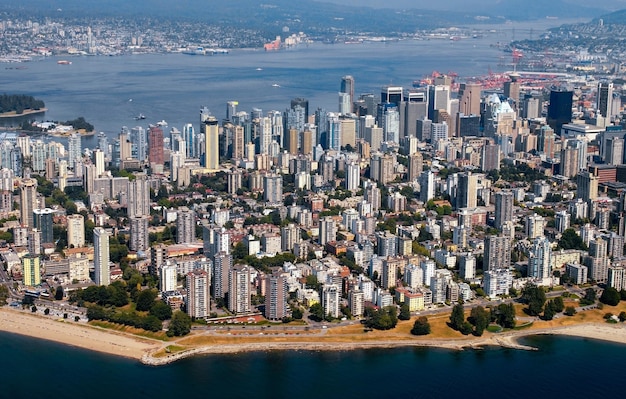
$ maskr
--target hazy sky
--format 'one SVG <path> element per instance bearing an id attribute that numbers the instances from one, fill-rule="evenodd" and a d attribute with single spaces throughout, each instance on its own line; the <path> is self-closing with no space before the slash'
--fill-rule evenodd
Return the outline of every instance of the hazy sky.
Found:
<path id="1" fill-rule="evenodd" d="M 453 10 L 460 10 L 479 9 L 484 10 L 499 4 L 513 2 L 513 0 L 320 0 L 328 2 L 348 5 L 349 4 L 382 8 L 386 7 L 391 8 L 413 8 L 430 9 Z M 626 8 L 626 0 L 566 0 L 566 2 L 575 5 L 580 5 L 590 7 L 596 7 L 610 10 L 614 10 Z M 525 2 L 527 4 L 540 3 L 551 0 L 530 0 Z"/>

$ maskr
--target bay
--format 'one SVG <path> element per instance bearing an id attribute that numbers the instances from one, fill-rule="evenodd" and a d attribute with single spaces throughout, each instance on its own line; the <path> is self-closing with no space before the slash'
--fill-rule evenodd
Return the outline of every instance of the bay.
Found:
<path id="1" fill-rule="evenodd" d="M 43 100 L 49 111 L 35 119 L 63 121 L 81 116 L 110 137 L 117 136 L 122 126 L 148 125 L 165 120 L 169 127 L 181 128 L 187 122 L 198 126 L 200 106 L 206 106 L 219 118 L 225 117 L 226 101 L 238 101 L 240 110 L 250 112 L 253 107 L 269 110 L 286 110 L 292 98 L 303 97 L 309 100 L 311 112 L 318 106 L 330 111 L 337 111 L 340 80 L 343 75 L 353 75 L 356 83 L 355 93 L 374 93 L 377 97 L 382 86 L 390 84 L 410 87 L 412 82 L 436 71 L 444 73 L 455 72 L 464 77 L 485 75 L 490 71 L 503 71 L 511 68 L 501 64 L 511 62 L 509 55 L 492 45 L 516 39 L 535 37 L 547 27 L 560 24 L 566 21 L 541 20 L 530 23 L 483 26 L 485 34 L 477 38 L 468 38 L 458 41 L 438 39 L 428 40 L 406 40 L 390 42 L 368 42 L 361 44 L 310 44 L 276 52 L 257 50 L 232 50 L 229 55 L 199 56 L 171 54 L 130 55 L 115 57 L 71 57 L 72 65 L 57 65 L 58 58 L 53 57 L 22 64 L 26 69 L 0 68 L 0 86 L 3 92 L 32 95 Z M 95 138 L 87 138 L 82 145 L 95 146 Z M 140 114 L 147 116 L 145 121 L 134 120 Z"/>
<path id="2" fill-rule="evenodd" d="M 457 351 L 429 348 L 408 348 L 365 350 L 341 352 L 262 352 L 194 357 L 161 367 L 144 366 L 137 361 L 87 351 L 49 342 L 0 332 L 0 357 L 2 361 L 2 397 L 21 398 L 54 394 L 69 397 L 109 398 L 114 397 L 157 398 L 245 397 L 266 398 L 297 397 L 301 399 L 327 397 L 358 398 L 372 397 L 381 398 L 401 397 L 408 398 L 435 397 L 490 397 L 527 398 L 531 396 L 579 398 L 619 395 L 622 391 L 623 360 L 626 353 L 626 346 L 599 341 L 570 337 L 538 336 L 525 338 L 524 343 L 538 347 L 538 352 L 496 348 Z"/>

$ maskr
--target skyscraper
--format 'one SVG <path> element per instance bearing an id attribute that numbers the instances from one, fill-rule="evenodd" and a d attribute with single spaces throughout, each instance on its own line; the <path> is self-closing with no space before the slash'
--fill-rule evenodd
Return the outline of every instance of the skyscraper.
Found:
<path id="1" fill-rule="evenodd" d="M 598 196 L 598 177 L 587 171 L 581 171 L 577 176 L 576 182 L 577 184 L 577 197 L 582 199 L 584 201 L 595 200 Z"/>
<path id="2" fill-rule="evenodd" d="M 265 201 L 271 204 L 282 204 L 283 202 L 282 183 L 283 185 L 282 175 L 275 174 L 272 174 L 264 176 L 264 197 Z"/>
<path id="3" fill-rule="evenodd" d="M 549 278 L 552 273 L 551 252 L 550 241 L 544 237 L 539 237 L 534 240 L 528 266 L 528 277 L 542 279 Z"/>
<path id="4" fill-rule="evenodd" d="M 340 93 L 344 93 L 348 95 L 349 97 L 350 107 L 352 107 L 352 104 L 355 100 L 354 94 L 355 92 L 355 81 L 353 76 L 347 75 L 342 77 L 340 88 Z M 349 111 L 352 112 L 352 110 Z"/>
<path id="5" fill-rule="evenodd" d="M 273 273 L 266 276 L 265 311 L 265 317 L 269 320 L 280 320 L 289 315 L 290 311 L 287 301 L 289 293 L 288 290 L 287 279 L 285 275 L 279 271 Z"/>
<path id="6" fill-rule="evenodd" d="M 144 128 L 140 126 L 135 126 L 137 127 L 131 129 L 130 136 L 130 153 L 126 154 L 127 152 L 127 148 L 124 148 L 122 152 L 126 153 L 120 157 L 123 161 L 129 157 L 135 158 L 141 162 L 145 162 L 147 157 L 148 149 L 148 145 L 147 141 L 146 132 Z M 122 142 L 122 134 L 120 134 L 120 145 L 126 147 L 126 144 Z"/>
<path id="7" fill-rule="evenodd" d="M 599 114 L 603 117 L 610 121 L 612 114 L 613 88 L 613 83 L 609 82 L 599 82 L 597 90 L 597 109 Z"/>
<path id="8" fill-rule="evenodd" d="M 461 83 L 459 89 L 458 96 L 460 100 L 459 103 L 459 112 L 465 115 L 480 115 L 481 96 L 481 92 L 482 88 L 480 84 L 474 83 Z"/>
<path id="9" fill-rule="evenodd" d="M 485 144 L 482 148 L 481 167 L 483 172 L 487 172 L 500 169 L 500 147 L 495 144 Z"/>
<path id="10" fill-rule="evenodd" d="M 229 302 L 228 307 L 230 311 L 236 314 L 246 313 L 250 312 L 252 308 L 251 301 L 251 291 L 250 293 L 251 284 L 250 265 L 234 265 L 231 269 L 229 275 Z"/>
<path id="11" fill-rule="evenodd" d="M 192 243 L 196 241 L 195 233 L 196 221 L 195 211 L 191 210 L 186 207 L 180 207 L 177 213 L 176 225 L 177 229 L 177 238 L 176 242 L 179 244 L 184 243 Z"/>
<path id="12" fill-rule="evenodd" d="M 75 214 L 67 216 L 67 239 L 68 247 L 73 248 L 82 247 L 85 245 L 84 222 L 84 217 L 80 214 Z"/>
<path id="13" fill-rule="evenodd" d="M 25 286 L 32 287 L 36 286 L 41 284 L 41 275 L 40 260 L 39 256 L 34 256 L 30 255 L 26 256 L 22 259 L 23 277 L 23 282 Z"/>
<path id="14" fill-rule="evenodd" d="M 501 191 L 495 194 L 495 228 L 501 230 L 505 222 L 513 220 L 513 206 L 514 202 L 513 193 L 509 191 Z"/>
<path id="15" fill-rule="evenodd" d="M 22 225 L 29 227 L 34 227 L 34 221 L 33 212 L 37 207 L 37 180 L 30 178 L 22 179 L 20 186 L 20 216 Z"/>
<path id="16" fill-rule="evenodd" d="M 215 172 L 219 169 L 219 135 L 218 122 L 216 118 L 210 115 L 204 122 L 205 144 L 205 160 L 204 165 L 207 170 Z"/>
<path id="17" fill-rule="evenodd" d="M 76 162 L 80 161 L 82 154 L 81 138 L 80 134 L 72 133 L 68 139 L 68 166 L 73 169 L 75 166 Z"/>
<path id="18" fill-rule="evenodd" d="M 360 167 L 358 163 L 351 162 L 351 163 L 347 165 L 346 170 L 347 168 L 346 177 L 346 190 L 358 190 L 360 185 Z"/>
<path id="19" fill-rule="evenodd" d="M 149 153 L 148 157 L 151 165 L 164 165 L 165 161 L 164 156 L 164 137 L 162 128 L 158 126 L 151 126 L 149 130 L 148 137 Z"/>
<path id="20" fill-rule="evenodd" d="M 149 216 L 136 216 L 130 218 L 130 249 L 133 251 L 140 251 L 145 252 L 149 247 L 149 232 L 148 234 Z"/>
<path id="21" fill-rule="evenodd" d="M 559 135 L 561 134 L 561 128 L 563 124 L 570 123 L 572 120 L 573 91 L 558 91 L 552 90 L 550 93 L 550 102 L 548 108 L 548 112 L 547 121 L 551 128 Z"/>
<path id="22" fill-rule="evenodd" d="M 186 275 L 187 298 L 187 313 L 190 317 L 199 318 L 204 318 L 209 316 L 210 312 L 210 296 L 209 292 L 210 282 L 210 275 L 205 271 L 200 269 L 196 269 Z"/>
<path id="23" fill-rule="evenodd" d="M 183 126 L 183 138 L 186 144 L 185 148 L 187 153 L 185 154 L 186 158 L 197 158 L 196 149 L 195 141 L 196 143 L 195 130 L 191 123 L 188 123 Z"/>
<path id="24" fill-rule="evenodd" d="M 150 190 L 148 182 L 148 178 L 146 174 L 140 173 L 142 174 L 136 174 L 136 178 L 132 180 L 129 180 L 127 187 L 128 193 L 128 202 L 127 206 L 128 212 L 128 217 L 130 218 L 150 215 Z"/>
<path id="25" fill-rule="evenodd" d="M 478 180 L 476 175 L 473 175 L 471 172 L 459 173 L 459 180 L 457 194 L 457 209 L 466 208 L 475 208 L 477 205 L 477 188 Z"/>
<path id="26" fill-rule="evenodd" d="M 336 228 L 334 219 L 330 216 L 328 216 L 319 221 L 319 237 L 318 235 L 319 244 L 324 245 L 328 242 L 335 241 L 336 239 Z"/>
<path id="27" fill-rule="evenodd" d="M 53 220 L 54 210 L 49 208 L 43 209 L 33 209 L 33 215 L 34 227 L 40 231 L 41 231 L 41 243 L 54 243 L 53 232 Z"/>
<path id="28" fill-rule="evenodd" d="M 505 269 L 510 266 L 511 256 L 511 247 L 509 239 L 507 237 L 487 236 L 484 241 L 484 259 L 483 268 L 486 272 L 488 270 Z"/>
<path id="29" fill-rule="evenodd" d="M 96 227 L 93 232 L 94 238 L 94 281 L 96 285 L 101 285 L 106 286 L 110 284 L 110 272 L 109 263 L 110 259 L 109 250 L 109 234 L 103 227 Z"/>
<path id="30" fill-rule="evenodd" d="M 411 182 L 417 180 L 423 171 L 423 157 L 420 152 L 416 152 L 409 155 L 408 181 Z"/>

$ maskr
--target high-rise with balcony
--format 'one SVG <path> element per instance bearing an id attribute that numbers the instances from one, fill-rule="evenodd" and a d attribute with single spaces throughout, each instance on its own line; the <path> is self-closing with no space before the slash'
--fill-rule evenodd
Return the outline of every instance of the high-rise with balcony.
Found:
<path id="1" fill-rule="evenodd" d="M 67 216 L 67 237 L 68 247 L 73 248 L 83 247 L 85 244 L 85 236 L 84 217 L 80 214 L 75 214 Z"/>
<path id="2" fill-rule="evenodd" d="M 20 186 L 20 213 L 22 225 L 29 227 L 34 227 L 34 216 L 33 212 L 37 207 L 37 181 L 31 178 L 22 179 Z"/>
<path id="3" fill-rule="evenodd" d="M 209 316 L 210 312 L 210 296 L 209 292 L 210 282 L 210 275 L 205 271 L 200 269 L 196 269 L 186 275 L 187 299 L 186 306 L 188 315 L 195 318 L 205 318 Z"/>
<path id="4" fill-rule="evenodd" d="M 236 314 L 247 313 L 252 310 L 251 299 L 251 270 L 249 265 L 236 265 L 231 268 L 229 275 L 229 292 L 228 296 L 229 300 L 228 307 L 230 311 Z"/>
<path id="5" fill-rule="evenodd" d="M 94 281 L 96 285 L 101 285 L 106 286 L 110 284 L 110 272 L 109 263 L 110 259 L 109 248 L 109 234 L 103 227 L 96 227 L 93 232 L 94 238 Z"/>
<path id="6" fill-rule="evenodd" d="M 203 123 L 205 138 L 205 153 L 204 166 L 208 171 L 213 172 L 217 171 L 219 168 L 219 133 L 218 122 L 216 118 L 210 115 Z"/>
<path id="7" fill-rule="evenodd" d="M 266 276 L 265 309 L 265 317 L 270 320 L 280 320 L 289 315 L 290 311 L 287 300 L 289 295 L 286 275 L 280 272 L 275 272 Z"/>

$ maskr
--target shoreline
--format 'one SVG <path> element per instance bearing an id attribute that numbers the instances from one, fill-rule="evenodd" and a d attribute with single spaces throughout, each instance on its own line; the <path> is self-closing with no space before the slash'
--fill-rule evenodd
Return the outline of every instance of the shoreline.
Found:
<path id="1" fill-rule="evenodd" d="M 47 112 L 49 110 L 46 108 L 41 108 L 43 109 L 35 110 L 25 110 L 20 114 L 15 113 L 15 111 L 14 111 L 7 113 L 0 114 L 0 119 L 6 119 L 17 118 L 26 116 L 39 114 Z"/>
<path id="2" fill-rule="evenodd" d="M 522 338 L 538 335 L 563 335 L 626 344 L 626 325 L 619 324 L 584 323 L 566 326 L 486 334 L 480 337 L 469 336 L 460 338 L 448 338 L 410 337 L 346 342 L 329 340 L 325 342 L 314 335 L 308 336 L 300 336 L 296 339 L 282 341 L 261 339 L 251 342 L 237 342 L 190 345 L 177 352 L 164 355 L 165 348 L 177 345 L 184 339 L 207 336 L 206 334 L 197 334 L 168 341 L 161 341 L 89 325 L 40 315 L 33 315 L 20 310 L 0 308 L 0 331 L 42 339 L 94 351 L 133 359 L 150 366 L 161 366 L 189 357 L 203 355 L 274 351 L 352 351 L 356 350 L 418 347 L 454 350 L 479 349 L 490 346 L 522 350 L 538 350 L 536 348 L 519 343 Z"/>

